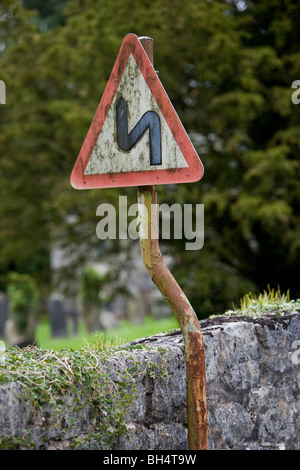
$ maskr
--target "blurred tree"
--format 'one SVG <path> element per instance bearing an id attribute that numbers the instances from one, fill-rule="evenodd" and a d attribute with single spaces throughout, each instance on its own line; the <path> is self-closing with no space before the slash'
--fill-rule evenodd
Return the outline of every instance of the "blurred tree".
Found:
<path id="1" fill-rule="evenodd" d="M 25 347 L 35 342 L 35 335 L 37 315 L 39 303 L 39 293 L 35 282 L 31 276 L 26 274 L 13 273 L 9 273 L 8 291 L 9 303 L 9 320 L 7 323 L 6 334 L 10 344 L 14 346 Z"/>
<path id="2" fill-rule="evenodd" d="M 105 305 L 105 299 L 101 296 L 104 287 L 109 281 L 109 275 L 104 275 L 99 273 L 92 267 L 87 265 L 84 268 L 80 276 L 80 292 L 82 313 L 85 326 L 88 332 L 101 329 L 100 318 L 100 309 Z"/>
<path id="3" fill-rule="evenodd" d="M 229 29 L 220 28 L 207 37 L 204 48 L 199 42 L 195 45 L 201 58 L 188 69 L 189 77 L 187 81 L 184 114 L 183 119 L 188 129 L 193 132 L 200 153 L 204 153 L 205 175 L 198 188 L 184 194 L 183 199 L 205 203 L 205 247 L 195 258 L 195 253 L 178 251 L 178 274 L 190 292 L 190 298 L 200 316 L 213 310 L 222 311 L 225 305 L 243 289 L 262 290 L 269 284 L 291 290 L 292 297 L 299 297 L 300 291 L 297 276 L 300 267 L 299 236 L 299 153 L 300 139 L 299 124 L 300 110 L 291 101 L 291 83 L 300 76 L 300 41 L 299 32 L 300 6 L 297 2 L 265 1 L 239 1 L 223 2 L 223 11 Z M 187 262 L 191 272 L 185 276 Z"/>
<path id="4" fill-rule="evenodd" d="M 69 0 L 47 0 L 46 2 L 43 0 L 23 0 L 23 4 L 25 8 L 30 10 L 34 10 L 38 12 L 38 14 L 35 19 L 40 29 L 45 31 L 49 28 L 53 28 L 59 25 L 64 24 L 64 14 L 63 14 L 65 7 Z"/>
<path id="5" fill-rule="evenodd" d="M 209 66 L 205 72 L 210 74 L 209 85 L 205 93 L 209 103 L 206 109 L 210 127 L 205 134 L 209 158 L 205 157 L 206 165 L 203 200 L 206 211 L 206 232 L 207 238 L 206 251 L 214 254 L 216 262 L 213 266 L 228 274 L 227 278 L 222 276 L 226 292 L 236 293 L 237 285 L 245 286 L 245 280 L 250 281 L 257 290 L 263 290 L 268 283 L 276 287 L 278 283 L 283 290 L 290 289 L 293 297 L 299 297 L 300 291 L 297 276 L 300 267 L 299 236 L 299 151 L 300 141 L 299 124 L 300 110 L 291 101 L 291 84 L 300 74 L 300 37 L 299 33 L 300 5 L 295 2 L 282 2 L 275 0 L 271 2 L 264 1 L 236 2 L 242 10 L 236 10 L 233 2 L 232 16 L 239 39 L 228 54 L 230 66 L 224 74 L 220 69 L 216 77 Z M 200 108 L 203 94 L 200 89 L 194 105 L 195 110 Z M 199 76 L 205 75 L 201 69 Z M 201 266 L 201 252 L 199 257 Z"/>
<path id="6" fill-rule="evenodd" d="M 131 1 L 69 0 L 64 9 L 41 8 L 41 2 L 28 2 L 27 7 L 38 9 L 34 15 L 16 1 L 3 1 L 0 8 L 0 77 L 7 85 L 7 104 L 0 107 L 0 202 L 0 271 L 4 273 L 12 269 L 34 274 L 41 285 L 48 285 L 50 278 L 49 253 L 53 242 L 63 244 L 80 266 L 92 249 L 99 250 L 99 241 L 96 237 L 96 208 L 102 201 L 116 204 L 118 195 L 129 195 L 129 204 L 136 201 L 136 189 L 76 191 L 70 187 L 69 177 L 112 68 L 123 38 L 129 32 L 154 37 L 154 63 L 163 84 L 204 163 L 205 175 L 199 183 L 159 187 L 159 202 L 205 203 L 205 244 L 200 252 L 184 251 L 184 240 L 165 244 L 165 249 L 173 253 L 175 263 L 174 272 L 200 316 L 221 311 L 248 291 L 279 283 L 282 289 L 291 288 L 291 296 L 298 296 L 297 275 L 300 261 L 299 202 L 299 110 L 291 101 L 291 82 L 300 78 L 299 23 L 300 8 L 296 2 L 215 0 Z M 56 20 L 45 29 L 40 26 L 53 14 Z M 72 264 L 68 272 L 70 279 L 77 274 Z"/>

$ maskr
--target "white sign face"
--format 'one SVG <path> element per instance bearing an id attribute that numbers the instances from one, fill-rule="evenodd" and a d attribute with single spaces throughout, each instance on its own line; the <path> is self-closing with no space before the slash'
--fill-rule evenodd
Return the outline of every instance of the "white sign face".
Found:
<path id="1" fill-rule="evenodd" d="M 204 168 L 163 87 L 137 35 L 129 34 L 124 39 L 109 79 L 74 167 L 71 176 L 71 185 L 77 189 L 88 189 L 109 187 L 140 186 L 162 184 L 172 184 L 198 181 L 203 175 Z"/>
<path id="2" fill-rule="evenodd" d="M 182 168 L 187 168 L 188 165 L 159 108 L 134 58 L 131 53 L 117 91 L 115 95 L 103 126 L 95 145 L 84 173 L 86 175 L 105 173 L 133 172 L 147 170 Z M 150 134 L 148 130 L 139 138 L 130 152 L 121 150 L 118 144 L 117 133 L 116 106 L 121 96 L 127 104 L 128 132 L 130 132 L 134 127 L 149 110 L 154 111 L 160 118 L 161 131 L 160 135 L 161 143 L 161 165 L 150 164 Z"/>

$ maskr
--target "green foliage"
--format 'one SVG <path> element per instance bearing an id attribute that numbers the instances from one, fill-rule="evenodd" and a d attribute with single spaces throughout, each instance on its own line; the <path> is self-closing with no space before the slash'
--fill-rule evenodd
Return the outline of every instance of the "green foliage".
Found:
<path id="1" fill-rule="evenodd" d="M 25 335 L 26 338 L 33 339 L 33 335 L 39 302 L 39 294 L 38 289 L 34 280 L 30 275 L 15 273 L 10 273 L 9 278 L 7 292 L 9 299 L 9 310 L 10 316 L 14 323 L 16 330 L 19 335 Z"/>
<path id="2" fill-rule="evenodd" d="M 38 409 L 46 403 L 54 408 L 55 412 L 59 416 L 68 394 L 71 394 L 71 402 L 66 401 L 73 416 L 79 417 L 84 407 L 90 405 L 92 410 L 92 415 L 102 416 L 97 424 L 95 434 L 87 439 L 97 438 L 98 443 L 103 441 L 103 446 L 109 444 L 112 438 L 122 432 L 124 425 L 124 414 L 133 396 L 134 390 L 134 383 L 130 383 L 130 374 L 125 370 L 116 371 L 121 378 L 114 383 L 109 375 L 109 352 L 104 348 L 99 350 L 88 346 L 82 349 L 74 351 L 66 349 L 56 353 L 52 350 L 43 350 L 33 347 L 18 350 L 12 349 L 7 351 L 5 369 L 1 368 L 0 382 L 5 383 L 16 380 L 23 384 L 22 399 L 29 401 L 34 408 Z M 51 422 L 48 426 L 61 426 L 60 422 Z"/>
<path id="3" fill-rule="evenodd" d="M 105 284 L 109 279 L 109 275 L 104 275 L 100 274 L 97 270 L 90 266 L 86 266 L 83 270 L 80 276 L 81 286 L 81 295 L 84 306 L 100 306 L 102 302 L 101 301 L 101 290 Z"/>
<path id="4" fill-rule="evenodd" d="M 264 290 L 262 293 L 256 294 L 249 292 L 240 299 L 240 305 L 233 305 L 233 310 L 227 310 L 224 314 L 224 316 L 233 316 L 260 317 L 264 315 L 274 315 L 283 316 L 289 313 L 294 312 L 300 309 L 300 300 L 291 300 L 290 297 L 289 290 L 285 293 L 281 293 L 280 288 L 275 289 L 268 286 L 268 290 Z M 219 316 L 213 315 L 209 318 L 215 318 Z"/>
<path id="5" fill-rule="evenodd" d="M 26 274 L 10 273 L 9 277 L 7 294 L 8 293 L 10 301 L 10 307 L 12 312 L 21 313 L 25 313 L 32 308 L 36 309 L 38 305 L 39 296 L 37 287 L 35 282 L 32 277 Z"/>
<path id="6" fill-rule="evenodd" d="M 161 347 L 161 365 L 153 362 L 142 363 L 135 361 L 131 348 L 112 348 L 103 341 L 92 344 L 87 344 L 82 348 L 75 350 L 66 348 L 58 351 L 29 347 L 21 349 L 11 348 L 6 351 L 5 364 L 0 366 L 0 384 L 15 382 L 22 385 L 20 399 L 33 407 L 34 411 L 42 410 L 44 404 L 51 412 L 45 423 L 45 429 L 50 430 L 55 427 L 61 427 L 62 433 L 69 432 L 85 408 L 90 408 L 90 417 L 94 424 L 85 435 L 73 439 L 74 449 L 83 447 L 92 449 L 95 444 L 103 449 L 109 449 L 119 436 L 126 434 L 127 430 L 125 423 L 126 412 L 131 403 L 136 391 L 136 385 L 135 376 L 148 374 L 153 378 L 166 378 L 167 372 L 164 356 L 165 352 Z M 18 449 L 20 445 L 33 448 L 36 444 L 32 440 L 30 426 L 15 438 L 0 439 L 0 448 Z M 69 422 L 66 423 L 65 416 L 70 416 Z M 127 358 L 127 366 L 123 358 Z"/>
<path id="7" fill-rule="evenodd" d="M 35 19 L 42 30 L 46 30 L 47 28 L 51 28 L 55 27 L 64 23 L 64 14 L 63 14 L 65 7 L 69 0 L 47 0 L 47 3 L 43 0 L 23 0 L 23 3 L 26 8 L 32 10 L 37 10 L 38 14 Z"/>
<path id="8" fill-rule="evenodd" d="M 85 267 L 80 275 L 80 292 L 83 318 L 87 329 L 90 332 L 98 328 L 98 320 L 100 309 L 100 307 L 104 305 L 106 299 L 103 291 L 102 290 L 110 278 L 109 274 L 103 275 L 96 271 L 93 267 L 85 266 Z"/>
<path id="9" fill-rule="evenodd" d="M 268 291 L 265 291 L 257 296 L 252 293 L 247 294 L 241 299 L 240 304 L 240 308 L 243 310 L 249 309 L 253 304 L 258 303 L 263 307 L 270 304 L 279 303 L 284 303 L 282 304 L 290 303 L 290 298 L 289 291 L 282 294 L 279 287 L 276 292 L 274 288 L 272 289 L 268 285 Z"/>
<path id="10" fill-rule="evenodd" d="M 158 203 L 205 203 L 205 241 L 203 249 L 197 253 L 184 251 L 185 240 L 174 240 L 162 248 L 174 256 L 174 273 L 200 317 L 221 311 L 246 292 L 265 289 L 267 285 L 280 285 L 295 298 L 299 296 L 298 274 L 300 266 L 299 192 L 300 108 L 291 102 L 291 83 L 300 77 L 300 6 L 295 2 L 257 0 L 245 2 L 218 0 L 211 2 L 201 0 L 140 2 L 76 0 L 67 2 L 2 2 L 0 32 L 1 43 L 0 70 L 7 87 L 7 104 L 0 107 L 0 201 L 0 274 L 14 270 L 33 274 L 41 287 L 48 286 L 50 277 L 49 254 L 54 241 L 67 248 L 72 263 L 63 274 L 71 281 L 75 279 L 90 253 L 98 250 L 100 262 L 108 252 L 99 251 L 99 241 L 96 236 L 96 207 L 102 202 L 117 204 L 118 195 L 129 195 L 129 203 L 136 202 L 136 190 L 132 188 L 86 191 L 76 191 L 70 186 L 69 177 L 109 76 L 123 38 L 129 32 L 154 37 L 154 63 L 163 84 L 204 163 L 205 175 L 199 183 L 159 187 Z M 117 241 L 108 247 L 115 253 L 120 249 Z M 38 11 L 27 10 L 24 5 Z"/>

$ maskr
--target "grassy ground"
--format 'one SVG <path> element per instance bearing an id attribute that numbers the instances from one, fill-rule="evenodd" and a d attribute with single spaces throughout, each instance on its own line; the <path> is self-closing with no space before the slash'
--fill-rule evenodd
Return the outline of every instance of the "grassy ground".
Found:
<path id="1" fill-rule="evenodd" d="M 112 345 L 119 345 L 135 339 L 153 335 L 159 333 L 175 328 L 179 327 L 177 320 L 173 316 L 160 320 L 156 320 L 150 317 L 147 317 L 142 325 L 134 325 L 126 321 L 122 322 L 120 328 L 116 330 L 111 330 L 103 332 L 99 331 L 92 334 L 88 334 L 85 329 L 83 324 L 79 324 L 78 333 L 76 336 L 71 336 L 64 338 L 55 339 L 51 338 L 51 331 L 49 323 L 46 320 L 40 323 L 37 330 L 37 345 L 41 348 L 59 350 L 63 348 L 68 348 L 77 349 L 82 347 L 87 343 L 94 343 L 98 341 L 110 343 Z"/>

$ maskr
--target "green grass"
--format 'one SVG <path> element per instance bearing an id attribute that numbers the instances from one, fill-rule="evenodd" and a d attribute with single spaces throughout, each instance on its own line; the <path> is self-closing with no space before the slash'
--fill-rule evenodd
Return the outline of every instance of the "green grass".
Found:
<path id="1" fill-rule="evenodd" d="M 132 340 L 153 335 L 179 327 L 177 320 L 173 316 L 160 320 L 156 320 L 150 317 L 146 318 L 143 324 L 139 325 L 134 325 L 128 321 L 122 322 L 120 328 L 115 330 L 99 331 L 89 334 L 85 329 L 83 324 L 79 324 L 77 336 L 70 336 L 63 338 L 53 339 L 51 336 L 51 330 L 49 322 L 45 321 L 41 321 L 37 329 L 37 345 L 43 349 L 51 349 L 58 350 L 65 348 L 79 349 L 88 343 L 93 344 L 99 341 L 109 343 L 113 346 L 120 345 Z"/>

